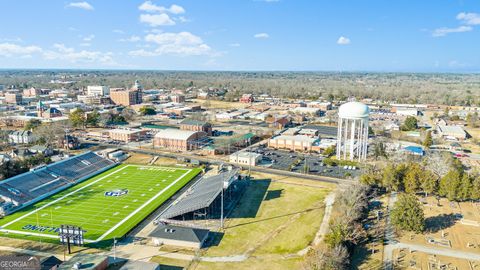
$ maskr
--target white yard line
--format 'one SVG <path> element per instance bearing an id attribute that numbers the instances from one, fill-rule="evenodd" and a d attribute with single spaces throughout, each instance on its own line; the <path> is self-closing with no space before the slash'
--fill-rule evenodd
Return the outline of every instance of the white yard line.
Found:
<path id="1" fill-rule="evenodd" d="M 145 207 L 162 194 L 166 191 L 168 190 L 175 184 L 182 179 L 188 174 L 192 171 L 189 168 L 186 173 L 185 173 L 170 184 L 161 191 L 147 201 L 134 211 L 132 212 L 126 217 L 106 232 L 101 236 L 94 241 L 99 241 L 101 240 L 116 229 L 125 222 Z"/>
<path id="2" fill-rule="evenodd" d="M 41 233 L 27 232 L 15 230 L 3 229 L 5 230 L 1 230 L 4 232 L 18 234 L 28 235 L 35 236 L 39 236 L 43 237 L 52 238 L 58 239 L 59 237 L 58 235 L 42 234 Z M 88 243 L 93 242 L 92 240 L 84 239 L 84 241 Z"/>
<path id="3" fill-rule="evenodd" d="M 84 189 L 114 174 L 128 167 L 130 165 L 127 165 L 115 171 L 96 180 L 86 185 L 67 194 L 41 207 L 29 212 L 22 216 L 8 223 L 1 227 L 0 231 L 3 231 L 5 227 L 6 227 L 23 219 L 24 218 L 33 214 L 40 210 L 41 210 L 66 198 L 78 192 L 79 191 Z"/>
<path id="4" fill-rule="evenodd" d="M 58 236 L 49 234 L 35 233 L 33 232 L 5 229 L 6 227 L 15 223 L 31 215 L 76 193 L 106 178 L 119 172 L 128 167 L 138 167 L 156 168 L 167 169 L 171 170 L 173 169 L 166 167 L 152 166 L 138 165 L 128 164 L 123 167 L 112 172 L 88 184 L 65 195 L 41 207 L 29 212 L 22 216 L 0 227 L 0 231 L 10 233 L 21 234 L 25 235 L 40 236 L 50 238 L 58 238 Z M 85 239 L 84 242 L 94 242 L 102 240 L 106 236 L 137 213 L 176 183 L 183 178 L 192 171 L 192 169 L 178 168 L 174 168 L 173 170 L 187 170 L 185 173 L 157 194 L 134 211 L 97 239 L 95 240 Z"/>

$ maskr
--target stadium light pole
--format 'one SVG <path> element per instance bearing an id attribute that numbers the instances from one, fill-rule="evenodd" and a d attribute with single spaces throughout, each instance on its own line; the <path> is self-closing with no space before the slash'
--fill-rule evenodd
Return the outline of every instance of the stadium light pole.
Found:
<path id="1" fill-rule="evenodd" d="M 225 228 L 224 227 L 223 217 L 224 213 L 223 210 L 224 204 L 223 199 L 224 201 L 224 183 L 225 185 L 224 180 L 224 175 L 222 175 L 222 179 L 221 194 L 221 229 Z"/>

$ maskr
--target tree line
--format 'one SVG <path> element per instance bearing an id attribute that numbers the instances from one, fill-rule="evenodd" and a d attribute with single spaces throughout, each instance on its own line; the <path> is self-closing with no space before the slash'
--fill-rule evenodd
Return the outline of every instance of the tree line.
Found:
<path id="1" fill-rule="evenodd" d="M 308 253 L 303 267 L 308 270 L 324 269 L 327 270 L 337 270 L 348 269 L 350 262 L 350 256 L 355 246 L 363 242 L 366 238 L 367 234 L 363 226 L 363 224 L 368 215 L 368 196 L 370 192 L 370 187 L 366 185 L 357 184 L 348 187 L 347 189 L 338 193 L 333 209 L 331 220 L 329 226 L 329 230 L 324 239 L 325 247 L 317 247 L 313 249 Z"/>
<path id="2" fill-rule="evenodd" d="M 50 157 L 46 157 L 42 154 L 38 154 L 27 158 L 23 160 L 12 160 L 4 162 L 5 163 L 0 164 L 0 180 L 9 178 L 28 171 L 32 168 L 39 165 L 44 164 L 48 164 L 52 162 Z"/>
<path id="3" fill-rule="evenodd" d="M 447 172 L 443 173 L 436 172 L 430 168 L 425 161 L 421 163 L 409 162 L 397 164 L 389 163 L 382 169 L 378 170 L 371 168 L 359 178 L 361 183 L 379 187 L 391 191 L 405 192 L 411 194 L 424 193 L 425 196 L 434 195 L 445 197 L 450 200 L 455 201 L 480 200 L 480 176 L 468 173 L 464 169 L 460 161 L 456 159 L 452 159 Z"/>

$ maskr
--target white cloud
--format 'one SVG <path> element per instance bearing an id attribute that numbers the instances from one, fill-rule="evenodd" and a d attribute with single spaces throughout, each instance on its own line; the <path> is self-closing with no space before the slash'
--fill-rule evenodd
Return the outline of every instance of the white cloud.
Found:
<path id="1" fill-rule="evenodd" d="M 127 38 L 124 38 L 118 40 L 121 42 L 137 42 L 141 40 L 142 39 L 138 36 L 133 35 Z"/>
<path id="2" fill-rule="evenodd" d="M 94 10 L 94 7 L 87 2 L 85 1 L 83 2 L 72 2 L 67 5 L 67 7 L 78 8 L 86 10 Z"/>
<path id="3" fill-rule="evenodd" d="M 43 57 L 47 60 L 56 60 L 67 61 L 73 63 L 96 63 L 106 65 L 116 65 L 116 63 L 113 59 L 113 53 L 111 52 L 90 51 L 86 50 L 82 50 L 78 51 L 73 48 L 67 47 L 63 44 L 58 43 L 53 45 L 54 50 L 48 50 L 43 53 Z"/>
<path id="4" fill-rule="evenodd" d="M 171 55 L 183 56 L 204 55 L 213 55 L 212 50 L 207 44 L 205 44 L 201 38 L 189 32 L 181 32 L 177 33 L 169 33 L 153 34 L 149 34 L 145 37 L 145 41 L 157 44 L 158 46 L 155 50 L 149 51 L 142 49 L 128 52 L 131 56 L 148 56 Z"/>
<path id="5" fill-rule="evenodd" d="M 29 55 L 33 53 L 38 53 L 43 51 L 40 47 L 32 45 L 30 46 L 23 46 L 11 43 L 0 43 L 0 56 L 8 57 L 17 56 L 22 56 Z"/>
<path id="6" fill-rule="evenodd" d="M 119 34 L 123 34 L 126 33 L 122 30 L 118 29 L 114 29 L 113 32 L 114 33 Z"/>
<path id="7" fill-rule="evenodd" d="M 83 47 L 90 47 L 91 45 L 91 43 L 85 42 L 78 44 Z"/>
<path id="8" fill-rule="evenodd" d="M 470 26 L 458 26 L 460 27 L 452 28 L 448 28 L 446 27 L 435 29 L 432 34 L 433 37 L 442 37 L 448 35 L 446 34 L 455 33 L 459 33 L 472 31 L 474 29 Z"/>
<path id="9" fill-rule="evenodd" d="M 153 15 L 149 14 L 141 14 L 140 17 L 140 22 L 148 24 L 153 27 L 159 26 L 174 25 L 175 25 L 175 22 L 165 13 L 161 13 L 163 14 L 157 14 Z"/>
<path id="10" fill-rule="evenodd" d="M 342 36 L 340 36 L 337 41 L 337 44 L 342 45 L 347 45 L 351 43 L 351 40 L 349 38 Z"/>
<path id="11" fill-rule="evenodd" d="M 238 43 L 232 43 L 228 45 L 231 47 L 240 47 L 240 44 Z"/>
<path id="12" fill-rule="evenodd" d="M 474 13 L 469 13 L 461 12 L 463 13 L 459 13 L 456 17 L 456 19 L 462 21 L 462 23 L 466 24 L 467 25 L 480 25 L 480 14 Z"/>
<path id="13" fill-rule="evenodd" d="M 10 42 L 21 43 L 24 41 L 19 37 L 15 37 L 13 38 L 0 38 L 0 42 Z"/>
<path id="14" fill-rule="evenodd" d="M 254 38 L 262 39 L 266 39 L 270 37 L 269 34 L 265 33 L 258 33 L 254 35 Z"/>
<path id="15" fill-rule="evenodd" d="M 92 41 L 95 37 L 95 35 L 91 34 L 93 35 L 85 36 L 83 39 L 83 41 L 88 42 Z"/>
<path id="16" fill-rule="evenodd" d="M 157 12 L 161 13 L 168 12 L 174 14 L 181 14 L 185 13 L 185 9 L 182 7 L 178 5 L 173 4 L 168 8 L 161 6 L 156 5 L 154 4 L 150 1 L 146 1 L 139 6 L 139 10 L 147 12 Z"/>

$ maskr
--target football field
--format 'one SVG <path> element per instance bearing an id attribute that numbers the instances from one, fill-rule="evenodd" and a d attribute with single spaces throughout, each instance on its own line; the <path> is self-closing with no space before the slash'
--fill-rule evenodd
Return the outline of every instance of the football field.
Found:
<path id="1" fill-rule="evenodd" d="M 165 167 L 122 164 L 104 172 L 75 186 L 69 188 L 35 204 L 21 210 L 0 220 L 0 231 L 10 234 L 48 238 L 58 238 L 58 232 L 60 225 L 71 225 L 80 226 L 84 231 L 85 242 L 96 242 L 121 237 L 134 227 L 197 175 L 201 170 L 197 168 L 173 168 Z"/>

